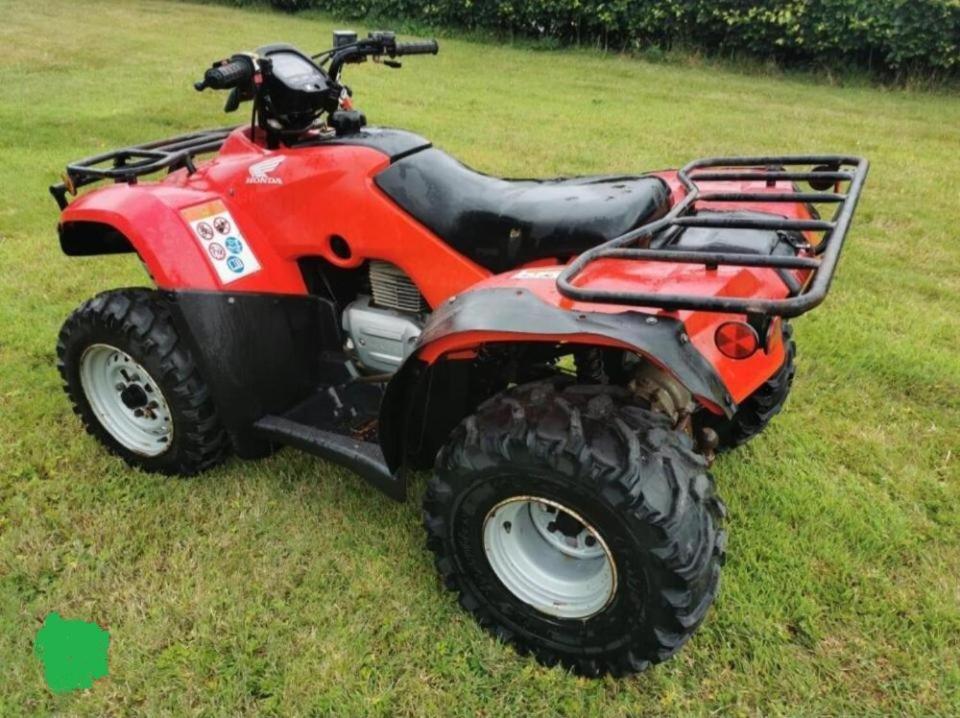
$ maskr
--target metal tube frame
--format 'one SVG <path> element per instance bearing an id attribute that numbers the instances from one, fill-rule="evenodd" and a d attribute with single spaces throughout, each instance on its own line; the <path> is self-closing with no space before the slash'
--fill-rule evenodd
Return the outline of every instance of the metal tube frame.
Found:
<path id="1" fill-rule="evenodd" d="M 677 176 L 688 193 L 665 216 L 584 252 L 566 267 L 556 280 L 560 295 L 578 301 L 677 310 L 681 309 L 768 316 L 796 317 L 821 304 L 829 290 L 846 236 L 870 165 L 865 158 L 836 155 L 723 157 L 694 160 L 679 170 Z M 720 266 L 761 267 L 775 270 L 787 286 L 790 296 L 783 299 L 771 299 L 596 290 L 572 284 L 587 266 L 600 259 L 623 259 L 658 262 L 701 264 L 712 270 Z M 648 249 L 637 245 L 669 227 L 706 227 L 710 228 L 791 231 L 813 230 L 824 234 L 810 256 L 768 256 L 739 253 Z M 781 203 L 788 202 L 834 203 L 838 206 L 831 220 L 743 217 L 725 217 L 721 214 L 696 215 L 697 201 L 718 202 Z M 770 187 L 777 181 L 849 183 L 845 192 L 702 192 L 697 182 L 731 180 L 764 182 Z M 802 287 L 787 281 L 786 269 L 811 270 Z M 797 166 L 816 168 L 802 171 L 786 169 Z"/>
<path id="2" fill-rule="evenodd" d="M 117 182 L 135 183 L 138 177 L 167 169 L 171 170 L 186 167 L 191 174 L 197 170 L 192 160 L 196 155 L 218 151 L 235 126 L 194 132 L 163 140 L 159 140 L 114 150 L 67 164 L 64 182 L 50 186 L 50 191 L 62 210 L 67 206 L 67 193 L 75 194 L 78 189 L 104 179 L 111 179 Z"/>

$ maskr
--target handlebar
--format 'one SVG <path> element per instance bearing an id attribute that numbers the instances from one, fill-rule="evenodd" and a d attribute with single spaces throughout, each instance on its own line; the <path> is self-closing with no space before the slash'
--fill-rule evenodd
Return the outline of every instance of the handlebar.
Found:
<path id="1" fill-rule="evenodd" d="M 440 49 L 436 40 L 430 40 L 400 43 L 396 41 L 395 33 L 388 31 L 371 32 L 367 38 L 335 47 L 331 50 L 314 56 L 314 58 L 324 57 L 323 63 L 329 60 L 330 64 L 328 74 L 334 81 L 338 80 L 342 68 L 345 63 L 356 62 L 362 62 L 367 56 L 396 58 L 405 55 L 428 54 L 436 55 Z"/>
<path id="2" fill-rule="evenodd" d="M 377 31 L 360 40 L 353 31 L 339 31 L 334 34 L 334 48 L 308 57 L 288 44 L 265 45 L 254 53 L 238 53 L 214 63 L 193 86 L 198 92 L 208 88 L 230 91 L 224 110 L 234 112 L 242 101 L 264 98 L 269 109 L 254 107 L 254 123 L 258 110 L 265 111 L 287 127 L 306 126 L 316 121 L 323 112 L 334 114 L 338 108 L 348 105 L 343 98 L 351 92 L 340 80 L 341 71 L 345 63 L 358 63 L 370 58 L 392 68 L 400 68 L 401 64 L 396 58 L 409 55 L 435 55 L 440 51 L 436 39 L 398 43 L 395 32 Z M 284 62 L 275 66 L 273 61 L 283 57 Z"/>
<path id="3" fill-rule="evenodd" d="M 236 88 L 246 85 L 253 79 L 254 71 L 254 66 L 250 57 L 242 55 L 235 55 L 229 60 L 215 65 L 206 71 L 202 80 L 194 83 L 194 88 L 198 91 L 208 88 L 219 90 Z"/>
<path id="4" fill-rule="evenodd" d="M 431 54 L 436 55 L 440 49 L 437 40 L 428 40 L 426 41 L 396 43 L 395 48 L 392 54 L 396 56 L 424 54 Z"/>

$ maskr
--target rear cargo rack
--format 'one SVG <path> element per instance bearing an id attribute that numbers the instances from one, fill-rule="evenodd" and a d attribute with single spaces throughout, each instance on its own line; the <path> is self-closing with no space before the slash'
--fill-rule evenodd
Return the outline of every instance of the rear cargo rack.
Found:
<path id="1" fill-rule="evenodd" d="M 578 301 L 658 308 L 670 310 L 684 309 L 766 316 L 794 317 L 809 311 L 823 301 L 829 289 L 869 167 L 867 160 L 857 157 L 821 155 L 812 156 L 729 157 L 697 159 L 679 170 L 677 176 L 687 192 L 686 196 L 664 216 L 583 253 L 567 266 L 557 279 L 557 290 L 564 296 Z M 702 264 L 711 270 L 721 266 L 774 268 L 788 288 L 788 298 L 767 299 L 599 290 L 572 284 L 588 265 L 602 259 L 615 259 L 657 262 Z M 810 256 L 771 256 L 745 253 L 649 249 L 635 246 L 672 227 L 823 232 L 821 240 L 812 247 Z M 829 203 L 838 205 L 831 219 L 791 219 L 774 216 L 724 216 L 724 212 L 711 209 L 710 215 L 697 215 L 697 202 L 726 203 Z M 755 192 L 702 191 L 697 182 L 756 181 L 771 187 L 782 181 L 807 181 L 814 187 L 833 187 L 835 191 Z M 802 287 L 784 270 L 811 270 Z M 845 192 L 840 191 L 841 182 L 847 184 Z"/>
<path id="2" fill-rule="evenodd" d="M 67 206 L 67 192 L 74 194 L 82 187 L 107 178 L 118 182 L 134 183 L 138 177 L 166 169 L 173 170 L 186 167 L 191 173 L 197 171 L 192 160 L 196 155 L 217 151 L 235 127 L 195 132 L 161 140 L 114 150 L 67 164 L 64 181 L 49 187 L 61 210 Z"/>

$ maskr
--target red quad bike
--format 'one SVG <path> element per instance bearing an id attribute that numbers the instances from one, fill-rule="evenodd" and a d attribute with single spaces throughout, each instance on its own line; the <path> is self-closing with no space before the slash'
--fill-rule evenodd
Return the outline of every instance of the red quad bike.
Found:
<path id="1" fill-rule="evenodd" d="M 400 56 L 437 53 L 437 42 L 400 43 L 392 33 L 337 33 L 333 49 L 311 57 L 286 44 L 271 45 L 216 63 L 195 87 L 228 90 L 227 111 L 252 101 L 252 122 L 112 151 L 68 165 L 63 182 L 50 188 L 61 208 L 58 236 L 68 256 L 136 252 L 157 287 L 108 290 L 80 306 L 65 322 L 56 348 L 65 388 L 88 431 L 135 468 L 185 476 L 214 467 L 231 453 L 253 459 L 287 444 L 349 467 L 394 499 L 404 500 L 409 469 L 433 469 L 422 508 L 428 541 L 443 582 L 486 630 L 547 665 L 562 664 L 583 675 L 628 674 L 671 657 L 702 622 L 717 591 L 725 544 L 724 511 L 708 469 L 714 455 L 756 436 L 782 407 L 794 376 L 794 345 L 787 320 L 818 306 L 828 291 L 868 168 L 864 159 L 838 155 L 698 159 L 680 169 L 638 175 L 511 181 L 477 173 L 410 131 L 368 127 L 340 76 L 346 64 L 372 59 L 395 69 Z M 81 187 L 103 180 L 113 183 L 69 200 Z M 150 182 L 139 178 L 163 170 L 167 175 Z"/>

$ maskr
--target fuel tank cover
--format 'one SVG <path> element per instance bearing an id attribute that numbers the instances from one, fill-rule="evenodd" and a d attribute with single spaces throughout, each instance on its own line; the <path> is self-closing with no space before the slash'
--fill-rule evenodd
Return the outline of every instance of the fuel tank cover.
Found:
<path id="1" fill-rule="evenodd" d="M 376 127 L 362 127 L 358 131 L 341 136 L 311 138 L 295 146 L 346 145 L 368 147 L 382 153 L 390 158 L 391 163 L 418 152 L 429 148 L 433 145 L 426 139 L 414 133 L 396 129 Z"/>

